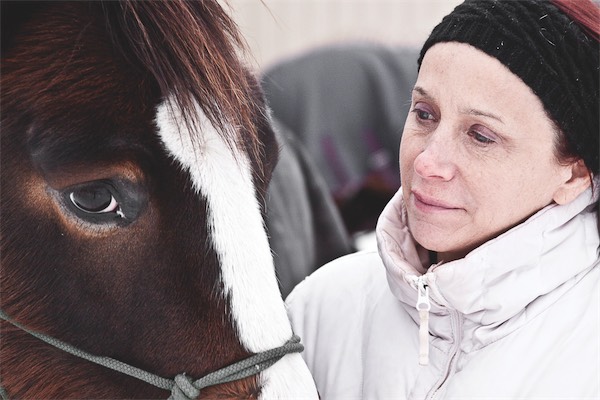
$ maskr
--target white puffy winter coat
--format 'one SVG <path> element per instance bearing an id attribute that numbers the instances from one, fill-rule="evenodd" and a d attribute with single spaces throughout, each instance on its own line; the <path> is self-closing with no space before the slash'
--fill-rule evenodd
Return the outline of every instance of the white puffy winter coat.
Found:
<path id="1" fill-rule="evenodd" d="M 519 225 L 474 250 L 463 259 L 429 267 L 426 254 L 414 242 L 406 227 L 401 192 L 388 204 L 379 221 L 377 231 L 379 252 L 356 253 L 334 261 L 318 270 L 298 286 L 287 299 L 294 330 L 301 337 L 306 348 L 303 355 L 315 379 L 322 399 L 600 399 L 600 268 L 597 218 L 592 191 L 588 190 L 567 206 L 550 205 Z M 416 309 L 420 287 L 421 315 Z"/>

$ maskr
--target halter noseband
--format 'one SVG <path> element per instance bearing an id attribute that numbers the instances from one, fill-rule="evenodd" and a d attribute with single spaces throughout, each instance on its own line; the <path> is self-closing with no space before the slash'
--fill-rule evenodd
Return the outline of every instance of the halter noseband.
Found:
<path id="1" fill-rule="evenodd" d="M 143 381 L 161 389 L 170 390 L 171 394 L 168 400 L 195 400 L 200 394 L 200 389 L 241 379 L 257 374 L 271 366 L 286 354 L 302 352 L 304 348 L 299 337 L 295 335 L 282 346 L 255 354 L 247 358 L 208 374 L 201 378 L 194 381 L 183 373 L 178 375 L 173 379 L 164 378 L 111 358 L 92 355 L 66 343 L 43 334 L 32 331 L 12 320 L 0 309 L 0 319 L 8 322 L 35 337 L 59 349 L 78 357 Z M 8 396 L 2 386 L 0 376 L 0 398 L 8 400 Z"/>

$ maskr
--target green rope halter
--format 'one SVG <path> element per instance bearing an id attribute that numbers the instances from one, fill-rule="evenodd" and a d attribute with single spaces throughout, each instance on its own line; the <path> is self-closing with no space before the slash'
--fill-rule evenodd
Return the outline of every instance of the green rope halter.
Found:
<path id="1" fill-rule="evenodd" d="M 184 373 L 177 375 L 172 379 L 164 378 L 108 357 L 95 356 L 54 338 L 28 329 L 13 320 L 0 309 L 0 319 L 4 320 L 44 342 L 68 353 L 91 362 L 138 379 L 159 388 L 172 391 L 168 400 L 193 400 L 199 397 L 201 389 L 211 386 L 225 383 L 245 378 L 259 373 L 274 364 L 286 354 L 302 352 L 304 348 L 299 337 L 295 335 L 282 346 L 255 354 L 247 358 L 218 370 L 194 381 Z M 8 400 L 8 396 L 1 384 L 0 377 L 0 398 Z"/>

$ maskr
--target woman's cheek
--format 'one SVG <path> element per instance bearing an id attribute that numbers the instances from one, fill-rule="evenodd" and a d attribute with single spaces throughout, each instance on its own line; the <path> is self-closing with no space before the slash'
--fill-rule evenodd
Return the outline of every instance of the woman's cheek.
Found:
<path id="1" fill-rule="evenodd" d="M 400 168 L 401 180 L 403 184 L 409 179 L 411 179 L 414 167 L 414 162 L 416 158 L 420 152 L 419 149 L 418 136 L 411 133 L 407 133 L 403 136 L 400 148 L 399 158 L 400 164 Z"/>

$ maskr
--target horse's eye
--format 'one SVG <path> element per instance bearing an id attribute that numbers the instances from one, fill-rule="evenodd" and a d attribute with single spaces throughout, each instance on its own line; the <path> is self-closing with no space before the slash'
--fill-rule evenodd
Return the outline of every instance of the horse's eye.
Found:
<path id="1" fill-rule="evenodd" d="M 148 197 L 144 186 L 133 181 L 116 177 L 86 182 L 65 188 L 59 193 L 62 199 L 63 209 L 81 220 L 94 225 L 107 225 L 124 227 L 135 221 L 146 206 Z"/>
<path id="2" fill-rule="evenodd" d="M 102 186 L 93 186 L 76 189 L 69 194 L 69 198 L 73 204 L 80 210 L 88 213 L 92 213 L 96 214 L 101 213 L 117 212 L 119 208 L 119 205 L 109 189 Z"/>

